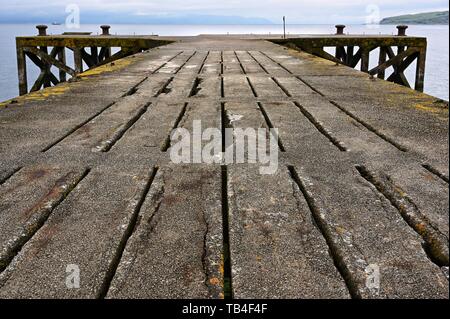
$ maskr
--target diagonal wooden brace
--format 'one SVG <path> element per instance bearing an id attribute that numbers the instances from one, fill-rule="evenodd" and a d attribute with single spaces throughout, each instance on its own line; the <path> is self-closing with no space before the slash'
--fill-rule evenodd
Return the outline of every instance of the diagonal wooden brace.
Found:
<path id="1" fill-rule="evenodd" d="M 38 57 L 43 61 L 51 65 L 56 67 L 72 76 L 76 75 L 75 71 L 71 68 L 59 61 L 55 58 L 43 52 L 36 48 L 31 47 L 27 47 L 23 49 L 25 50 L 24 51 L 32 54 Z M 36 63 L 37 64 L 35 60 L 32 61 Z M 31 58 L 29 54 L 28 56 Z"/>

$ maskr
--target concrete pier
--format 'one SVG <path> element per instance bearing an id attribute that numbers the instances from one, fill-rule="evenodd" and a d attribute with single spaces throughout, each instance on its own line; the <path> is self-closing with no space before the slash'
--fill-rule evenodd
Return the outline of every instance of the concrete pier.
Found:
<path id="1" fill-rule="evenodd" d="M 165 39 L 174 43 L 128 56 L 77 75 L 71 80 L 0 104 L 0 298 L 409 298 L 448 298 L 449 175 L 448 134 L 448 103 L 436 98 L 331 61 L 261 39 L 247 37 L 203 36 Z M 277 128 L 279 132 L 279 167 L 274 175 L 260 175 L 259 164 L 173 164 L 170 158 L 170 133 L 175 127 L 192 131 L 194 120 L 201 120 L 203 128 Z M 80 287 L 70 287 L 73 269 L 80 271 Z"/>

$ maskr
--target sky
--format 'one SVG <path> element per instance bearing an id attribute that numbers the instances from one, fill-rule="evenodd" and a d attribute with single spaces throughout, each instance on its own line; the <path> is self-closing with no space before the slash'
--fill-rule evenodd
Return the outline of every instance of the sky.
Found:
<path id="1" fill-rule="evenodd" d="M 81 20 L 90 20 L 84 22 L 95 22 L 91 20 L 123 19 L 128 22 L 150 20 L 154 18 L 167 19 L 175 21 L 181 17 L 196 15 L 202 17 L 209 15 L 216 16 L 236 16 L 254 18 L 261 18 L 261 22 L 279 23 L 284 14 L 291 23 L 307 24 L 334 23 L 364 23 L 379 18 L 402 14 L 448 10 L 448 0 L 306 0 L 207 0 L 44 0 L 0 0 L 0 22 L 36 22 L 40 20 L 44 21 L 50 19 L 65 19 L 67 6 L 74 4 L 79 8 Z"/>

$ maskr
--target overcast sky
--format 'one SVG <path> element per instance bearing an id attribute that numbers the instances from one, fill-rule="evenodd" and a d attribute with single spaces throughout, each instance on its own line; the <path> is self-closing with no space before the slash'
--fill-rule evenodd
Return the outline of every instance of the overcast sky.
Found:
<path id="1" fill-rule="evenodd" d="M 77 4 L 80 8 L 82 19 L 84 14 L 100 13 L 104 16 L 109 13 L 113 15 L 119 13 L 132 16 L 137 15 L 142 16 L 187 15 L 193 14 L 230 16 L 257 17 L 265 18 L 275 22 L 279 22 L 281 16 L 286 15 L 292 23 L 365 23 L 368 15 L 375 15 L 379 12 L 380 18 L 395 15 L 431 11 L 448 10 L 448 0 L 314 0 L 220 0 L 109 0 L 0 0 L 1 11 L 0 16 L 35 16 L 64 15 L 66 4 Z"/>

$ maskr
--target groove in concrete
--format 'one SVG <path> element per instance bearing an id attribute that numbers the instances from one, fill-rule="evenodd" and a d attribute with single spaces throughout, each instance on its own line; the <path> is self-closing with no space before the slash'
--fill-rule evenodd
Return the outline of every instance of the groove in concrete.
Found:
<path id="1" fill-rule="evenodd" d="M 408 149 L 404 146 L 398 143 L 375 128 L 352 113 L 341 106 L 337 103 L 331 100 L 329 102 L 335 106 L 347 115 L 373 133 L 402 152 L 408 152 Z"/>
<path id="2" fill-rule="evenodd" d="M 202 62 L 202 63 L 198 72 L 198 74 L 201 74 L 204 68 L 206 62 L 210 54 L 210 51 L 208 51 L 205 57 Z"/>
<path id="3" fill-rule="evenodd" d="M 341 141 L 339 141 L 334 137 L 316 120 L 313 115 L 306 110 L 301 104 L 296 101 L 294 103 L 305 117 L 314 125 L 319 132 L 323 135 L 335 146 L 341 151 L 344 152 L 348 151 L 348 150 L 343 144 Z"/>
<path id="4" fill-rule="evenodd" d="M 169 85 L 173 82 L 174 78 L 175 77 L 170 77 L 172 78 L 169 78 L 162 88 L 156 93 L 154 97 L 156 98 L 160 96 L 162 94 L 166 94 L 170 93 L 171 89 L 168 89 Z"/>
<path id="5" fill-rule="evenodd" d="M 124 124 L 118 129 L 116 130 L 111 138 L 107 140 L 102 142 L 96 149 L 101 151 L 102 152 L 106 152 L 110 151 L 113 146 L 118 142 L 135 123 L 146 113 L 151 104 L 151 102 L 149 102 L 139 109 L 133 117 L 131 118 Z"/>
<path id="6" fill-rule="evenodd" d="M 109 104 L 91 117 L 76 126 L 60 138 L 50 144 L 40 151 L 44 153 L 48 151 L 55 146 L 64 140 L 79 129 L 99 116 L 119 101 L 114 102 Z M 137 92 L 139 88 L 145 81 L 149 79 L 147 75 L 138 83 L 132 87 L 123 95 L 120 97 L 122 98 L 133 95 Z M 150 73 L 155 74 L 169 62 L 173 60 L 177 57 L 183 53 L 183 50 L 168 60 L 156 69 Z M 173 76 L 160 91 L 155 97 L 164 92 L 168 85 L 173 81 Z"/>
<path id="7" fill-rule="evenodd" d="M 254 86 L 251 81 L 249 77 L 246 77 L 246 79 L 248 83 L 255 98 L 258 98 L 258 95 Z"/>
<path id="8" fill-rule="evenodd" d="M 190 56 L 188 58 L 174 73 L 174 74 L 178 74 L 187 64 L 197 53 L 197 51 L 193 51 L 195 52 Z"/>
<path id="9" fill-rule="evenodd" d="M 275 129 L 275 128 L 272 122 L 263 105 L 259 102 L 257 102 L 258 107 L 262 114 L 266 122 L 267 126 L 271 129 Z M 286 152 L 284 145 L 280 136 L 278 136 L 278 145 L 281 152 Z"/>
<path id="10" fill-rule="evenodd" d="M 180 52 L 168 60 L 156 69 L 155 70 L 151 72 L 151 74 L 155 74 L 156 73 L 164 67 L 170 62 L 177 58 L 179 55 L 183 54 L 183 51 Z"/>
<path id="11" fill-rule="evenodd" d="M 112 281 L 115 275 L 120 262 L 124 251 L 128 241 L 134 232 L 141 209 L 145 201 L 158 170 L 158 167 L 154 167 L 150 172 L 148 176 L 147 182 L 142 192 L 138 202 L 135 208 L 131 217 L 128 225 L 123 235 L 112 260 L 107 271 L 103 280 L 102 285 L 98 292 L 97 299 L 104 299 L 108 292 Z"/>
<path id="12" fill-rule="evenodd" d="M 296 76 L 297 79 L 301 81 L 301 82 L 307 86 L 313 91 L 323 97 L 325 97 L 325 95 L 320 91 L 307 82 L 301 77 L 300 76 Z"/>
<path id="13" fill-rule="evenodd" d="M 344 108 L 334 101 L 330 100 L 328 101 L 347 115 L 362 125 L 367 129 L 382 139 L 395 147 L 399 150 L 407 153 L 408 149 L 390 138 L 373 127 L 349 111 Z M 324 94 L 299 76 L 295 77 L 312 90 L 323 97 L 327 98 Z M 293 72 L 263 52 L 260 52 L 291 74 L 293 74 Z"/>
<path id="14" fill-rule="evenodd" d="M 439 170 L 428 164 L 423 164 L 422 167 L 427 170 L 431 173 L 435 175 L 439 178 L 443 180 L 444 182 L 449 183 L 449 177 L 443 173 L 439 171 Z"/>
<path id="15" fill-rule="evenodd" d="M 225 97 L 225 93 L 224 80 L 223 76 L 220 77 L 221 85 L 220 83 L 221 89 L 220 87 L 221 93 L 221 98 L 224 99 Z"/>
<path id="16" fill-rule="evenodd" d="M 20 235 L 11 240 L 0 254 L 0 273 L 4 271 L 13 260 L 20 252 L 25 244 L 39 231 L 46 222 L 52 213 L 78 185 L 84 179 L 87 177 L 91 170 L 90 168 L 86 168 L 82 173 L 70 172 L 56 181 L 54 187 L 39 201 L 40 205 L 36 205 L 33 210 L 37 213 L 32 215 L 37 215 L 33 220 L 28 221 Z"/>
<path id="17" fill-rule="evenodd" d="M 367 169 L 365 166 L 356 166 L 356 168 L 362 177 L 377 189 L 399 212 L 408 225 L 417 233 L 422 237 L 425 242 L 424 247 L 425 251 L 432 261 L 440 267 L 449 266 L 449 254 L 448 239 L 446 235 L 442 233 L 429 221 L 427 217 L 422 214 L 414 202 L 396 185 L 387 177 L 383 179 Z"/>
<path id="18" fill-rule="evenodd" d="M 109 104 L 98 112 L 81 123 L 76 126 L 65 134 L 60 138 L 50 144 L 43 149 L 42 148 L 41 152 L 44 153 L 48 151 L 63 141 L 79 129 L 99 116 L 118 102 L 119 101 L 115 101 L 115 102 Z M 123 95 L 120 97 L 123 98 L 133 95 L 137 92 L 139 86 L 149 78 L 145 76 L 145 78 L 131 88 Z"/>
<path id="19" fill-rule="evenodd" d="M 145 77 L 135 85 L 129 89 L 126 93 L 121 96 L 121 98 L 134 95 L 137 91 L 140 85 L 147 80 L 148 80 L 148 77 Z"/>
<path id="20" fill-rule="evenodd" d="M 63 141 L 71 135 L 82 127 L 90 122 L 99 116 L 107 110 L 117 103 L 117 101 L 112 103 L 111 103 L 89 118 L 76 126 L 70 130 L 65 134 L 64 135 L 41 150 L 42 154 L 48 151 Z"/>
<path id="21" fill-rule="evenodd" d="M 175 130 L 177 128 L 184 117 L 187 111 L 188 105 L 190 104 L 186 103 L 185 103 L 176 120 L 172 129 L 173 130 Z M 171 133 L 173 132 L 170 132 L 162 146 L 161 149 L 162 152 L 167 152 L 171 145 Z"/>
<path id="22" fill-rule="evenodd" d="M 228 193 L 228 173 L 227 166 L 222 166 L 221 175 L 222 173 L 222 203 L 223 225 L 223 246 L 224 280 L 224 299 L 233 299 L 232 277 L 231 254 L 230 245 L 229 222 L 229 216 Z"/>
<path id="23" fill-rule="evenodd" d="M 293 74 L 293 72 L 291 71 L 286 67 L 282 65 L 282 64 L 275 60 L 264 52 L 263 51 L 259 51 L 259 53 L 265 56 L 270 60 L 286 71 L 290 74 Z"/>
<path id="24" fill-rule="evenodd" d="M 266 74 L 270 74 L 266 68 L 254 57 L 251 53 L 247 51 L 247 53 L 261 68 Z"/>
<path id="25" fill-rule="evenodd" d="M 207 256 L 208 254 L 207 250 L 208 250 L 207 246 L 207 242 L 209 231 L 210 226 L 204 212 L 203 211 L 202 218 L 203 224 L 205 225 L 205 229 L 203 237 L 203 251 L 201 259 L 202 259 L 202 264 L 204 275 L 204 284 L 208 290 L 210 290 L 209 279 L 210 278 L 211 278 L 208 268 Z"/>
<path id="26" fill-rule="evenodd" d="M 202 80 L 204 79 L 196 77 L 198 78 L 195 78 L 193 86 L 190 92 L 188 98 L 193 97 L 197 95 L 200 92 L 201 88 L 199 88 L 199 85 L 204 81 Z"/>
<path id="27" fill-rule="evenodd" d="M 243 74 L 247 74 L 245 69 L 239 57 L 236 52 L 235 50 L 234 53 L 234 54 L 238 62 L 243 73 Z"/>
<path id="28" fill-rule="evenodd" d="M 15 169 L 6 174 L 6 176 L 0 180 L 0 186 L 4 184 L 10 179 L 24 167 L 19 167 Z"/>
<path id="29" fill-rule="evenodd" d="M 271 78 L 280 89 L 285 93 L 287 97 L 291 98 L 292 96 L 288 90 L 274 77 L 271 77 Z"/>
<path id="30" fill-rule="evenodd" d="M 340 254 L 338 249 L 334 243 L 331 235 L 327 225 L 323 221 L 321 217 L 321 213 L 319 209 L 315 206 L 315 200 L 309 193 L 306 189 L 304 183 L 299 176 L 296 170 L 293 166 L 288 166 L 289 173 L 292 179 L 297 185 L 302 193 L 307 203 L 315 223 L 325 240 L 329 248 L 330 255 L 334 262 L 335 266 L 340 274 L 344 280 L 350 295 L 354 299 L 362 299 L 357 287 L 354 284 L 351 279 L 351 274 L 349 270 L 344 261 L 344 258 Z"/>

